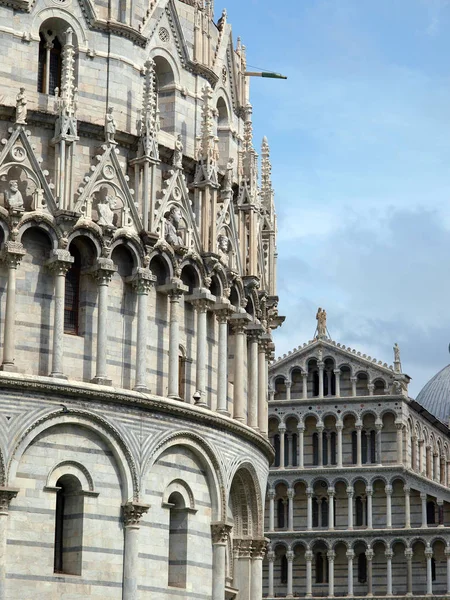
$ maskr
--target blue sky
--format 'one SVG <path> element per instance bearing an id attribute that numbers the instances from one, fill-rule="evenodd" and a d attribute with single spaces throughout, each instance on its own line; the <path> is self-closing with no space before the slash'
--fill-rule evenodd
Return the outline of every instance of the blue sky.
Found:
<path id="1" fill-rule="evenodd" d="M 280 313 L 287 316 L 285 325 L 275 333 L 277 357 L 313 337 L 317 306 L 326 307 L 331 338 L 391 364 L 393 342 L 399 342 L 404 370 L 414 379 L 409 392 L 414 396 L 432 375 L 449 362 L 450 318 L 450 0 L 224 0 L 235 39 L 239 34 L 247 48 L 248 64 L 287 74 L 288 81 L 253 79 L 251 96 L 254 109 L 255 146 L 267 134 L 271 148 L 278 220 L 278 236 Z M 216 2 L 216 13 L 223 7 Z"/>

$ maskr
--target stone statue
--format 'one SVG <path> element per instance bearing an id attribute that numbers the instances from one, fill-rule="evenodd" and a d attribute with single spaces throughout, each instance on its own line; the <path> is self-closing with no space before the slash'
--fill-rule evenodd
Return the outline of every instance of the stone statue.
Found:
<path id="1" fill-rule="evenodd" d="M 27 110 L 27 101 L 25 95 L 25 88 L 21 86 L 19 93 L 16 98 L 16 115 L 15 120 L 16 124 L 26 124 Z"/>
<path id="2" fill-rule="evenodd" d="M 18 188 L 18 180 L 9 180 L 9 190 L 6 190 L 5 195 L 7 204 L 9 209 L 24 210 L 24 206 L 22 194 Z"/>
<path id="3" fill-rule="evenodd" d="M 234 160 L 233 158 L 229 158 L 226 169 L 223 181 L 222 186 L 224 190 L 231 190 L 232 188 L 233 178 Z"/>
<path id="4" fill-rule="evenodd" d="M 327 315 L 325 310 L 319 307 L 316 315 L 317 323 L 317 333 L 319 338 L 326 337 L 327 337 L 327 325 L 326 323 L 327 319 Z"/>
<path id="5" fill-rule="evenodd" d="M 97 208 L 98 215 L 98 219 L 97 224 L 104 226 L 113 226 L 114 214 L 114 210 L 116 207 L 116 198 L 112 195 L 107 195 L 105 201 L 102 203 L 98 203 Z"/>
<path id="6" fill-rule="evenodd" d="M 113 115 L 113 107 L 109 107 L 107 112 L 105 116 L 105 137 L 107 143 L 116 143 L 114 138 L 116 131 L 116 122 Z"/>
<path id="7" fill-rule="evenodd" d="M 165 216 L 165 226 L 164 237 L 166 242 L 173 246 L 183 246 L 184 244 L 183 240 L 178 234 L 178 230 L 180 222 L 182 218 L 180 209 L 176 206 L 172 206 L 169 211 Z"/>
<path id="8" fill-rule="evenodd" d="M 182 169 L 183 147 L 180 134 L 178 134 L 175 144 L 175 146 L 173 158 L 173 166 L 177 168 Z"/>
<path id="9" fill-rule="evenodd" d="M 218 253 L 220 262 L 228 267 L 229 261 L 230 243 L 228 237 L 221 233 L 218 237 Z"/>

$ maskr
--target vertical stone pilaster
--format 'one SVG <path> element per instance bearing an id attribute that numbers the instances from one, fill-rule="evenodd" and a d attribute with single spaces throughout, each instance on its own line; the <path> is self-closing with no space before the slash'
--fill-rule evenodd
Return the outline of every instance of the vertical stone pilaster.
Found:
<path id="1" fill-rule="evenodd" d="M 122 506 L 122 512 L 124 527 L 124 556 L 123 579 L 123 600 L 137 600 L 138 596 L 138 586 L 137 582 L 138 566 L 138 554 L 139 550 L 138 541 L 141 517 L 150 509 L 149 505 L 134 502 L 130 502 Z"/>
<path id="2" fill-rule="evenodd" d="M 17 269 L 23 257 L 26 253 L 23 246 L 20 242 L 10 241 L 5 242 L 2 257 L 7 266 L 8 271 L 4 332 L 4 339 L 3 358 L 1 370 L 6 371 L 16 371 L 15 360 L 15 315 L 16 293 L 16 277 Z"/>
<path id="3" fill-rule="evenodd" d="M 0 600 L 6 600 L 6 592 L 5 588 L 6 582 L 6 559 L 7 545 L 6 547 L 7 538 L 8 520 L 9 508 L 11 501 L 18 495 L 19 489 L 0 487 Z"/>
<path id="4" fill-rule="evenodd" d="M 55 282 L 54 324 L 53 327 L 53 344 L 51 377 L 67 379 L 63 371 L 64 339 L 64 317 L 65 295 L 65 278 L 67 273 L 74 261 L 74 259 L 67 250 L 59 249 L 53 251 L 53 255 L 46 264 L 49 270 L 53 273 Z"/>

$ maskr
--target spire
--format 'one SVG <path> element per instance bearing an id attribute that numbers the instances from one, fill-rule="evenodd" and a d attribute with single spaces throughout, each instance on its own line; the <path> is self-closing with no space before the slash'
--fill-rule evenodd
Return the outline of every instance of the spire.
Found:
<path id="1" fill-rule="evenodd" d="M 202 101 L 203 99 L 202 109 L 201 134 L 197 139 L 197 156 L 198 164 L 195 179 L 195 184 L 206 183 L 217 185 L 217 164 L 219 159 L 218 140 L 214 133 L 214 124 L 213 109 L 211 105 L 213 94 L 211 87 L 207 82 L 202 89 Z"/>
<path id="2" fill-rule="evenodd" d="M 139 135 L 140 135 L 139 152 L 140 156 L 146 156 L 155 160 L 159 160 L 159 155 L 157 137 L 159 130 L 159 116 L 157 108 L 156 77 L 154 60 L 151 57 L 144 65 L 145 71 L 145 75 L 143 95 L 143 102 L 141 118 L 138 125 Z"/>

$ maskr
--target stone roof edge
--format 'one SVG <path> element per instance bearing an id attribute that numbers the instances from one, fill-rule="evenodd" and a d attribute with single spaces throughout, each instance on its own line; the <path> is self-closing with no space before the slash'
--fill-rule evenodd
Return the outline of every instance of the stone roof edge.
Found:
<path id="1" fill-rule="evenodd" d="M 114 404 L 128 405 L 134 408 L 140 408 L 149 412 L 162 412 L 206 424 L 221 430 L 227 430 L 232 433 L 239 435 L 259 448 L 271 463 L 274 457 L 274 450 L 270 442 L 257 433 L 250 427 L 238 422 L 231 418 L 211 411 L 207 408 L 200 407 L 183 402 L 147 393 L 101 385 L 74 381 L 56 380 L 50 377 L 25 375 L 20 373 L 0 372 L 0 388 L 6 388 L 12 390 L 30 391 L 44 394 L 47 399 L 51 395 L 55 395 L 57 400 L 66 396 L 75 400 L 82 399 L 93 399 Z"/>
<path id="2" fill-rule="evenodd" d="M 374 366 L 383 370 L 391 375 L 395 373 L 393 366 L 383 362 L 371 357 L 361 354 L 357 350 L 338 343 L 333 340 L 315 338 L 294 349 L 281 357 L 276 358 L 271 364 L 270 368 L 281 365 L 291 359 L 316 345 L 322 344 L 323 345 L 341 351 L 349 356 L 357 359 L 364 363 L 373 367 Z"/>

